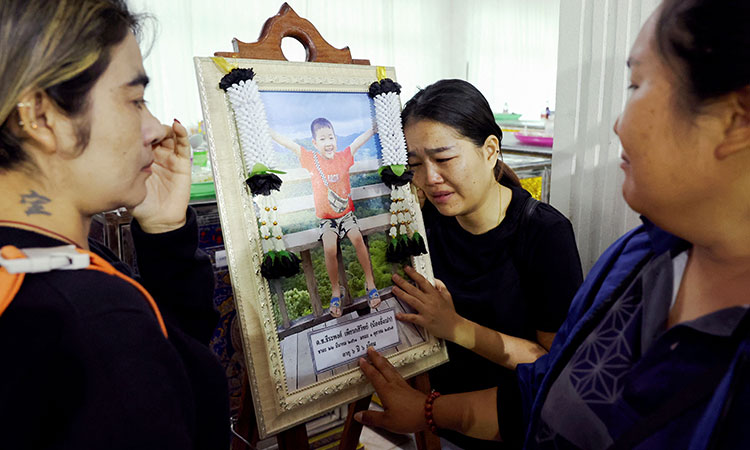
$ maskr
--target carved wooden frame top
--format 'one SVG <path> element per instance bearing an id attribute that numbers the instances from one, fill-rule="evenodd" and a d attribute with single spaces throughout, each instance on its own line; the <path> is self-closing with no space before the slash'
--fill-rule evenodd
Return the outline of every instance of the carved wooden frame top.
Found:
<path id="1" fill-rule="evenodd" d="M 257 42 L 251 43 L 243 42 L 236 38 L 233 39 L 234 52 L 216 52 L 214 56 L 219 56 L 231 58 L 246 58 L 276 60 L 287 61 L 281 49 L 281 42 L 284 37 L 291 37 L 300 42 L 306 48 L 306 62 L 322 62 L 344 64 L 370 65 L 369 60 L 359 59 L 353 59 L 349 48 L 338 49 L 334 47 L 325 40 L 311 22 L 297 15 L 295 11 L 285 2 L 277 14 L 266 21 Z"/>

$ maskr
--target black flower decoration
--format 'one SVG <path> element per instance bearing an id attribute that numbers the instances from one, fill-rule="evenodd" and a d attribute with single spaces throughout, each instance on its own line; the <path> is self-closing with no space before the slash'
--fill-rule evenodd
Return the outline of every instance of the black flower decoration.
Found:
<path id="1" fill-rule="evenodd" d="M 255 74 L 251 68 L 249 69 L 236 68 L 232 70 L 221 79 L 219 85 L 220 88 L 225 91 L 233 85 L 237 84 L 241 81 L 253 80 Z"/>
<path id="2" fill-rule="evenodd" d="M 401 235 L 390 240 L 386 249 L 386 254 L 385 256 L 387 261 L 393 263 L 401 263 L 408 259 L 410 255 L 409 240 L 406 235 Z"/>
<path id="3" fill-rule="evenodd" d="M 275 279 L 283 277 L 290 277 L 299 273 L 300 269 L 301 260 L 296 254 L 286 251 L 271 251 L 265 255 L 264 259 L 261 265 L 261 274 L 267 279 Z"/>
<path id="4" fill-rule="evenodd" d="M 406 170 L 400 175 L 395 174 L 393 170 L 390 166 L 386 166 L 380 171 L 380 175 L 382 180 L 384 184 L 391 188 L 395 186 L 398 187 L 405 185 L 411 181 L 413 177 L 414 173 L 410 170 Z"/>
<path id="5" fill-rule="evenodd" d="M 287 251 L 283 251 L 278 253 L 277 260 L 277 264 L 279 271 L 283 277 L 290 277 L 295 275 L 299 273 L 301 261 L 299 257 L 295 254 Z"/>
<path id="6" fill-rule="evenodd" d="M 282 184 L 282 180 L 276 175 L 272 173 L 258 173 L 253 175 L 246 180 L 246 183 L 250 189 L 253 195 L 262 195 L 266 196 L 270 194 L 272 190 L 279 190 Z"/>
<path id="7" fill-rule="evenodd" d="M 392 239 L 388 244 L 386 251 L 385 257 L 388 262 L 395 263 L 399 263 L 403 261 L 403 257 L 398 250 L 398 239 Z"/>
<path id="8" fill-rule="evenodd" d="M 400 94 L 401 90 L 401 85 L 389 78 L 386 78 L 380 81 L 382 92 L 385 93 L 396 92 L 394 93 Z"/>
<path id="9" fill-rule="evenodd" d="M 373 98 L 382 93 L 382 89 L 379 82 L 376 81 L 371 84 L 368 91 L 369 98 Z"/>
<path id="10" fill-rule="evenodd" d="M 401 90 L 401 86 L 396 82 L 389 78 L 385 78 L 371 84 L 369 88 L 368 95 L 372 98 L 384 93 L 397 92 L 395 93 L 400 94 Z"/>
<path id="11" fill-rule="evenodd" d="M 409 241 L 409 250 L 411 256 L 417 256 L 422 255 L 427 253 L 426 246 L 424 240 L 421 235 L 417 232 L 415 232 L 412 237 Z"/>

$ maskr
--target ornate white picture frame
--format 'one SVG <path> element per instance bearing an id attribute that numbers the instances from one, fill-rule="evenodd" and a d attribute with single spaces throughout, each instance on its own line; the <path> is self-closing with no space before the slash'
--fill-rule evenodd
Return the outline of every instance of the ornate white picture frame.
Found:
<path id="1" fill-rule="evenodd" d="M 329 410 L 371 394 L 372 389 L 357 366 L 354 337 L 363 339 L 355 345 L 363 347 L 372 342 L 365 333 L 354 332 L 381 327 L 379 339 L 390 331 L 392 335 L 383 352 L 404 377 L 411 377 L 447 361 L 447 352 L 443 341 L 394 319 L 394 313 L 408 308 L 383 289 L 383 306 L 375 309 L 348 307 L 338 320 L 317 307 L 306 325 L 298 326 L 285 316 L 280 322 L 277 304 L 282 287 L 279 281 L 269 281 L 260 273 L 263 256 L 256 201 L 245 182 L 249 171 L 244 164 L 234 113 L 226 93 L 218 87 L 225 73 L 209 58 L 197 57 L 195 64 L 220 216 L 253 400 L 261 438 L 305 422 Z M 377 80 L 377 68 L 372 66 L 237 59 L 227 61 L 242 68 L 253 68 L 259 92 L 318 93 L 346 93 L 366 95 L 371 84 Z M 326 351 L 321 342 L 350 334 L 350 359 L 330 361 L 308 355 Z M 432 270 L 428 254 L 411 258 L 411 265 L 432 281 Z M 407 202 L 413 203 L 415 229 L 424 237 L 425 232 L 415 193 L 407 190 Z M 291 373 L 304 363 L 307 368 L 306 356 L 311 358 L 309 365 L 315 371 L 312 379 Z M 295 246 L 293 234 L 284 236 L 289 251 L 321 245 L 308 238 L 306 247 Z M 285 341 L 296 337 L 298 353 L 291 353 Z M 362 191 L 384 194 L 386 186 L 380 188 L 374 185 L 365 187 Z M 373 228 L 385 226 L 376 218 L 369 218 Z M 395 79 L 394 69 L 385 68 L 388 78 Z M 277 119 L 269 116 L 269 126 L 278 127 Z M 316 281 L 307 279 L 309 290 L 314 290 Z M 359 167 L 369 166 L 366 160 Z"/>

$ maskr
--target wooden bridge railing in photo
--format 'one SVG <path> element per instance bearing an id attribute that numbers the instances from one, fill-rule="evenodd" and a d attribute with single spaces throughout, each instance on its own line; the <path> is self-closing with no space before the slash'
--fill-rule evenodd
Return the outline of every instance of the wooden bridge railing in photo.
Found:
<path id="1" fill-rule="evenodd" d="M 330 319 L 330 315 L 324 312 L 315 277 L 312 259 L 312 250 L 322 245 L 319 239 L 319 229 L 314 228 L 284 235 L 287 250 L 299 254 L 311 304 L 312 316 L 307 316 L 295 321 L 290 319 L 280 279 L 274 281 L 270 284 L 276 294 L 282 323 L 279 327 L 279 338 L 296 333 Z M 369 249 L 368 235 L 387 230 L 390 226 L 390 212 L 357 219 L 365 242 Z M 342 306 L 344 312 L 366 307 L 366 302 L 355 304 L 350 292 L 342 253 L 339 245 L 337 254 L 338 260 L 339 283 L 343 286 Z M 379 183 L 353 188 L 351 193 L 353 201 L 365 200 L 388 196 L 391 190 L 384 185 Z M 283 214 L 314 209 L 313 195 L 308 195 L 279 201 L 279 211 Z M 351 175 L 374 171 L 378 166 L 378 160 L 367 160 L 355 164 L 350 171 Z M 284 182 L 309 179 L 310 175 L 305 169 L 295 169 L 282 176 Z M 389 291 L 381 293 L 381 296 L 389 294 Z"/>

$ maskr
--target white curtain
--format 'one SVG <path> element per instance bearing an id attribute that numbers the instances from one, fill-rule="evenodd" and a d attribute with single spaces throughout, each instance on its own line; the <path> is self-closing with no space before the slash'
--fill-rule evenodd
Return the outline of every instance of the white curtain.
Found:
<path id="1" fill-rule="evenodd" d="M 642 24 L 658 4 L 658 0 L 561 0 L 560 31 L 557 82 L 557 104 L 552 173 L 551 203 L 572 220 L 585 273 L 605 249 L 626 231 L 640 223 L 637 215 L 626 205 L 621 193 L 623 174 L 619 167 L 621 146 L 613 130 L 613 124 L 623 108 L 627 96 L 628 74 L 626 63 L 629 52 Z"/>
<path id="2" fill-rule="evenodd" d="M 471 0 L 461 4 L 466 14 L 465 41 L 467 79 L 476 85 L 490 101 L 494 111 L 500 112 L 506 102 L 511 112 L 523 113 L 524 118 L 538 120 L 545 107 L 555 110 L 555 84 L 557 69 L 557 51 L 559 16 L 559 1 L 538 0 L 534 1 L 504 0 Z"/>
<path id="3" fill-rule="evenodd" d="M 373 65 L 393 66 L 403 87 L 402 100 L 407 100 L 421 87 L 443 78 L 463 78 L 475 84 L 487 97 L 495 111 L 501 111 L 506 102 L 512 110 L 534 120 L 547 105 L 554 110 L 559 0 L 287 0 L 298 15 L 311 21 L 329 43 L 338 48 L 349 46 L 354 58 L 370 60 Z M 153 44 L 149 42 L 154 33 L 149 27 L 143 47 L 148 54 L 144 64 L 153 82 L 146 93 L 150 108 L 162 122 L 176 117 L 188 125 L 195 125 L 202 119 L 192 60 L 193 56 L 211 56 L 216 51 L 232 51 L 232 37 L 247 42 L 256 41 L 264 21 L 278 12 L 282 2 L 278 0 L 127 0 L 133 11 L 152 14 L 157 30 Z"/>

